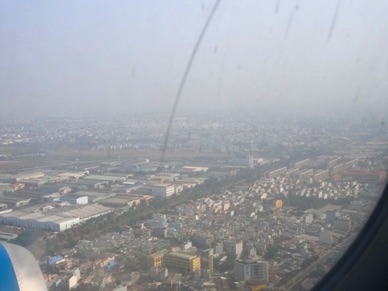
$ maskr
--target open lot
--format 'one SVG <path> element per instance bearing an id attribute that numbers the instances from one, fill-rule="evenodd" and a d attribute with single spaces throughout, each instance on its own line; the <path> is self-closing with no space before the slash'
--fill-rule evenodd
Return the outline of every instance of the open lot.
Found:
<path id="1" fill-rule="evenodd" d="M 57 164 L 56 163 L 41 159 L 27 160 L 28 159 L 21 161 L 0 161 L 0 173 L 13 172 L 13 171 L 30 170 L 37 168 L 40 168 L 51 167 Z"/>
<path id="2" fill-rule="evenodd" d="M 96 150 L 84 151 L 80 151 L 72 149 L 67 149 L 63 150 L 49 152 L 43 157 L 26 158 L 18 160 L 0 161 L 0 173 L 48 168 L 67 165 L 73 163 L 98 162 L 106 161 L 129 160 L 137 161 L 139 159 L 161 160 L 161 151 L 145 150 L 120 150 L 102 151 Z M 229 158 L 230 155 L 223 153 L 208 153 L 198 152 L 176 151 L 167 151 L 165 155 L 165 161 L 175 161 L 179 160 L 184 161 L 215 160 L 219 159 L 221 160 Z"/>

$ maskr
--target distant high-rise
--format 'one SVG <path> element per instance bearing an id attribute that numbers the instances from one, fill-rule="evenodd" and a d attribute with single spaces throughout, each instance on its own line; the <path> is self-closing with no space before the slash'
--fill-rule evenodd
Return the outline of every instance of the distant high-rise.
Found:
<path id="1" fill-rule="evenodd" d="M 307 167 L 310 165 L 310 160 L 308 159 L 306 159 L 295 163 L 294 166 L 294 168 L 299 169 Z"/>

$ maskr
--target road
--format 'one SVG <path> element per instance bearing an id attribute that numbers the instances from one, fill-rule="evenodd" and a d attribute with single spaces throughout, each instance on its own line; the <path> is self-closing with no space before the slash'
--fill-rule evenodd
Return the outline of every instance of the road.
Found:
<path id="1" fill-rule="evenodd" d="M 283 290 L 292 290 L 296 285 L 304 280 L 310 273 L 316 267 L 327 259 L 334 251 L 335 250 L 328 250 L 316 261 L 311 264 L 305 269 L 303 270 L 294 277 L 289 281 L 286 284 L 282 289 Z"/>
<path id="2" fill-rule="evenodd" d="M 313 270 L 320 264 L 322 263 L 330 257 L 333 253 L 337 251 L 336 248 L 330 248 L 332 249 L 326 251 L 319 259 L 311 264 L 305 269 L 299 273 L 293 278 L 284 285 L 286 286 L 279 288 L 282 290 L 291 290 L 298 284 L 304 280 L 311 272 Z M 354 240 L 355 236 L 355 234 L 353 234 L 344 239 L 344 241 L 340 244 L 343 246 L 347 246 Z"/>

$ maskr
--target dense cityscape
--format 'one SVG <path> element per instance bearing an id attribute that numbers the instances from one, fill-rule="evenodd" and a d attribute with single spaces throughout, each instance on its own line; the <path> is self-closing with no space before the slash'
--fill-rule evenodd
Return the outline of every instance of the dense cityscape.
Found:
<path id="1" fill-rule="evenodd" d="M 73 118 L 43 118 L 26 121 L 8 121 L 0 124 L 0 240 L 29 248 L 39 263 L 49 290 L 310 290 L 330 269 L 347 249 L 373 210 L 385 185 L 388 162 L 388 130 L 385 124 L 373 117 L 310 115 L 286 112 L 276 114 L 237 112 L 230 114 L 199 114 L 175 117 L 166 143 L 164 143 L 169 116 L 122 115 Z"/>

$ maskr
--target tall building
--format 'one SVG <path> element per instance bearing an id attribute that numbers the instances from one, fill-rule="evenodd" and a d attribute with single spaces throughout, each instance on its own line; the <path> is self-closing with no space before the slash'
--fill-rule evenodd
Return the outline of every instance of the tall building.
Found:
<path id="1" fill-rule="evenodd" d="M 269 266 L 267 261 L 245 260 L 236 259 L 235 264 L 235 279 L 238 281 L 245 281 L 252 280 L 259 281 L 264 283 L 269 281 Z"/>
<path id="2" fill-rule="evenodd" d="M 310 160 L 308 159 L 306 159 L 295 163 L 294 166 L 294 168 L 300 169 L 306 167 L 308 167 L 310 164 Z"/>
<path id="3" fill-rule="evenodd" d="M 329 172 L 328 170 L 324 170 L 319 172 L 315 174 L 314 175 L 314 181 L 321 181 L 329 178 Z"/>
<path id="4" fill-rule="evenodd" d="M 166 251 L 162 251 L 162 252 L 155 253 L 148 256 L 147 259 L 147 265 L 152 268 L 161 268 L 163 264 L 163 260 L 164 256 L 167 252 Z"/>
<path id="5" fill-rule="evenodd" d="M 313 169 L 307 169 L 307 170 L 300 172 L 299 177 L 299 179 L 306 179 L 311 178 L 309 177 L 313 175 Z"/>
<path id="6" fill-rule="evenodd" d="M 217 242 L 214 248 L 214 253 L 220 255 L 222 254 L 224 250 L 223 249 L 223 242 L 221 241 L 222 242 Z"/>
<path id="7" fill-rule="evenodd" d="M 286 167 L 281 167 L 283 168 L 280 168 L 276 170 L 274 170 L 268 173 L 267 176 L 268 178 L 273 179 L 279 177 L 283 174 L 286 173 L 287 169 Z"/>
<path id="8" fill-rule="evenodd" d="M 336 165 L 331 168 L 331 171 L 334 173 L 339 173 L 343 172 L 345 168 L 344 165 L 345 164 L 338 164 L 340 165 Z"/>
<path id="9" fill-rule="evenodd" d="M 288 178 L 292 178 L 294 179 L 298 177 L 300 172 L 299 173 L 299 169 L 290 169 L 292 170 L 288 170 L 285 174 L 285 177 Z"/>
<path id="10" fill-rule="evenodd" d="M 345 163 L 344 164 L 344 168 L 347 169 L 351 168 L 357 165 L 358 164 L 358 160 L 357 158 L 352 160 L 351 160 Z"/>
<path id="11" fill-rule="evenodd" d="M 170 253 L 165 255 L 164 258 L 164 266 L 170 269 L 172 269 L 178 272 L 184 273 L 188 273 L 198 271 L 201 269 L 201 262 L 200 257 L 192 255 L 181 253 L 176 252 L 172 252 Z"/>
<path id="12" fill-rule="evenodd" d="M 241 241 L 237 241 L 237 242 L 233 240 L 225 240 L 223 244 L 224 251 L 230 256 L 236 256 L 236 258 L 240 258 L 243 251 L 243 242 Z"/>
<path id="13" fill-rule="evenodd" d="M 214 273 L 214 259 L 213 255 L 210 255 L 208 258 L 208 266 L 210 274 L 213 275 Z"/>
<path id="14" fill-rule="evenodd" d="M 327 168 L 329 169 L 337 165 L 340 159 L 338 158 L 334 158 L 336 159 L 333 159 L 327 162 Z"/>

